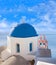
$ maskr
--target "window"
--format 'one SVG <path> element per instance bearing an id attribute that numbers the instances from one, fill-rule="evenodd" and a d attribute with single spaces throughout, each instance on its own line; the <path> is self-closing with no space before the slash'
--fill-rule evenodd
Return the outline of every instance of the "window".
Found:
<path id="1" fill-rule="evenodd" d="M 29 50 L 32 51 L 32 43 L 30 43 Z"/>
<path id="2" fill-rule="evenodd" d="M 17 52 L 20 52 L 20 46 L 21 45 L 17 44 Z"/>
<path id="3" fill-rule="evenodd" d="M 40 43 L 41 48 L 43 45 L 43 43 Z"/>
<path id="4" fill-rule="evenodd" d="M 45 45 L 45 43 L 42 44 Z"/>
<path id="5" fill-rule="evenodd" d="M 39 44 L 42 45 L 42 43 Z"/>

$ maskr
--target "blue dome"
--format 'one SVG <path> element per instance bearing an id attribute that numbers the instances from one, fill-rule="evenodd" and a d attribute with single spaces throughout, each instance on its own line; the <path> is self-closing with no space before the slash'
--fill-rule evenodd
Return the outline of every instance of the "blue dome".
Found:
<path id="1" fill-rule="evenodd" d="M 29 24 L 25 23 L 24 23 L 22 24 L 21 24 L 15 27 L 16 28 L 12 31 L 11 36 L 13 37 L 17 37 L 22 38 L 31 37 L 38 36 L 34 28 L 34 27 Z"/>

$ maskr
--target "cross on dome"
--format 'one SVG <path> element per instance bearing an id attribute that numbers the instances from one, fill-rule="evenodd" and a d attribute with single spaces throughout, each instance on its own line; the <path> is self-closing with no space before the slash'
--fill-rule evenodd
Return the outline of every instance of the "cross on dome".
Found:
<path id="1" fill-rule="evenodd" d="M 26 17 L 24 16 L 22 16 L 22 20 L 21 18 L 20 23 L 25 23 L 26 21 Z"/>

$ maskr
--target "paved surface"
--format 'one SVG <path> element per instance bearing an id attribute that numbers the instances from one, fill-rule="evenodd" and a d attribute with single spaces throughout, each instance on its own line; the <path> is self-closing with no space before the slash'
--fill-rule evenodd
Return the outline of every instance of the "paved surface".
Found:
<path id="1" fill-rule="evenodd" d="M 36 65 L 38 61 L 49 63 L 54 64 L 56 65 L 56 58 L 47 58 L 43 57 L 45 58 L 39 58 L 41 57 L 37 58 L 37 56 L 35 60 L 35 65 Z"/>
<path id="2" fill-rule="evenodd" d="M 53 64 L 44 62 L 38 61 L 39 62 L 35 65 L 56 65 L 56 64 Z"/>
<path id="3" fill-rule="evenodd" d="M 2 61 L 0 57 L 0 65 L 2 64 Z"/>

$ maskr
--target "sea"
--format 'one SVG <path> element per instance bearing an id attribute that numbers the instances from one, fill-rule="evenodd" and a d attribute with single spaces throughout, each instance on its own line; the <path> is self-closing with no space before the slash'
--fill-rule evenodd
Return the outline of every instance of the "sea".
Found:
<path id="1" fill-rule="evenodd" d="M 52 57 L 55 58 L 56 58 L 56 34 L 45 34 L 46 36 L 47 41 L 48 39 L 48 48 L 51 49 Z M 6 33 L 2 32 L 4 33 L 0 33 L 0 46 L 6 45 L 5 46 L 7 45 L 7 36 L 10 34 Z"/>

